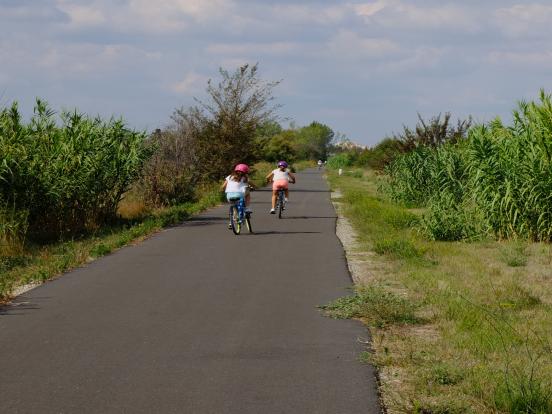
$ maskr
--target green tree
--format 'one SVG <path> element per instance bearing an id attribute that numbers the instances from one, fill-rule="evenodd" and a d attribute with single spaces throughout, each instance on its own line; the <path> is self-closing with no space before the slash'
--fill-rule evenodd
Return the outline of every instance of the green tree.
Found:
<path id="1" fill-rule="evenodd" d="M 284 131 L 282 127 L 277 121 L 271 120 L 261 124 L 257 127 L 255 141 L 255 153 L 256 159 L 261 160 L 268 160 L 266 152 L 270 144 L 271 139 Z"/>
<path id="2" fill-rule="evenodd" d="M 328 126 L 319 122 L 313 121 L 310 125 L 300 128 L 297 134 L 296 150 L 298 158 L 307 159 L 326 159 L 328 155 L 328 151 L 333 140 L 334 136 L 333 130 Z"/>
<path id="3" fill-rule="evenodd" d="M 297 138 L 297 133 L 293 130 L 286 130 L 268 140 L 264 147 L 263 154 L 265 160 L 270 161 L 287 160 L 285 161 L 291 162 L 296 159 L 295 143 Z"/>
<path id="4" fill-rule="evenodd" d="M 220 68 L 221 80 L 216 84 L 210 79 L 207 86 L 207 99 L 203 101 L 196 98 L 197 105 L 187 110 L 181 109 L 175 112 L 173 119 L 180 127 L 185 128 L 192 159 L 204 178 L 209 180 L 218 179 L 228 173 L 235 164 L 243 162 L 249 163 L 255 160 L 257 147 L 255 142 L 258 128 L 273 120 L 275 112 L 279 106 L 273 104 L 272 91 L 280 82 L 268 82 L 259 78 L 257 65 L 245 65 L 232 72 Z"/>

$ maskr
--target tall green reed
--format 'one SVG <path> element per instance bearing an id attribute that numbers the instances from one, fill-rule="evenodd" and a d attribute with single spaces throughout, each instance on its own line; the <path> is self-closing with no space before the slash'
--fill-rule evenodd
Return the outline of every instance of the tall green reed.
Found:
<path id="1" fill-rule="evenodd" d="M 456 143 L 448 143 L 437 148 L 419 147 L 400 157 L 387 168 L 388 179 L 384 189 L 393 199 L 409 206 L 427 207 L 428 211 L 422 225 L 432 238 L 443 240 L 468 239 L 478 235 L 492 234 L 500 238 L 520 237 L 548 241 L 552 239 L 552 97 L 541 91 L 539 102 L 520 102 L 514 113 L 512 126 L 505 126 L 498 118 L 486 125 L 477 125 L 471 128 L 467 139 Z"/>
<path id="2" fill-rule="evenodd" d="M 24 123 L 16 103 L 0 112 L 0 199 L 23 217 L 30 233 L 35 236 L 54 237 L 69 233 L 74 233 L 97 226 L 114 216 L 122 195 L 140 173 L 143 164 L 150 154 L 144 144 L 146 134 L 128 129 L 122 120 L 91 118 L 77 112 L 62 112 L 58 118 L 45 102 L 37 100 L 33 115 L 28 123 Z"/>

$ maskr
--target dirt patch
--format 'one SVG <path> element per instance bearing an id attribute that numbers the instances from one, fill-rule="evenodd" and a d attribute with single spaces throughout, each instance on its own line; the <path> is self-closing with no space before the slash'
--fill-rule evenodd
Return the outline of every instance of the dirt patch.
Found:
<path id="1" fill-rule="evenodd" d="M 342 204 L 338 200 L 342 195 L 338 192 L 332 192 L 332 202 L 337 213 L 336 234 L 343 246 L 346 256 L 347 264 L 355 285 L 367 284 L 374 280 L 374 273 L 378 266 L 374 259 L 375 253 L 362 251 L 359 245 L 357 235 L 350 222 L 342 212 Z"/>

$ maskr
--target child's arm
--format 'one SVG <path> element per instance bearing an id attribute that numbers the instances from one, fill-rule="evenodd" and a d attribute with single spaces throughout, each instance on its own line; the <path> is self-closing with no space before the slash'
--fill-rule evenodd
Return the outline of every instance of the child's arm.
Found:
<path id="1" fill-rule="evenodd" d="M 255 190 L 256 188 L 255 184 L 253 183 L 249 180 L 249 176 L 247 174 L 245 177 L 245 181 L 248 185 L 250 189 Z"/>
<path id="2" fill-rule="evenodd" d="M 291 183 L 295 183 L 296 182 L 296 178 L 294 174 L 290 172 L 288 172 L 289 178 L 290 176 L 290 181 Z"/>
<path id="3" fill-rule="evenodd" d="M 250 183 L 249 177 L 248 175 L 244 175 L 243 180 L 243 182 L 247 184 L 250 189 L 254 189 L 256 188 L 254 184 L 251 181 Z"/>
<path id="4" fill-rule="evenodd" d="M 225 191 L 227 184 L 227 180 L 225 180 L 221 186 L 221 188 L 220 186 L 221 191 Z"/>
<path id="5" fill-rule="evenodd" d="M 274 175 L 273 171 L 272 173 L 271 171 L 265 178 L 267 182 L 271 182 Z"/>

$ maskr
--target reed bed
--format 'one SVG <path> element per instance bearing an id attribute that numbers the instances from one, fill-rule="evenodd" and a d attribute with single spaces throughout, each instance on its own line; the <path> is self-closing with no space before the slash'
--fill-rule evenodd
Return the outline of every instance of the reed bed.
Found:
<path id="1" fill-rule="evenodd" d="M 552 97 L 542 90 L 538 102 L 520 102 L 514 113 L 512 125 L 505 125 L 499 118 L 487 124 L 476 125 L 471 128 L 466 139 L 434 148 L 419 146 L 412 151 L 401 156 L 386 169 L 388 177 L 383 186 L 384 190 L 392 199 L 410 207 L 426 207 L 427 211 L 422 222 L 422 228 L 432 238 L 438 240 L 455 240 L 470 239 L 492 236 L 500 238 L 525 238 L 537 241 L 550 241 L 552 237 Z"/>

